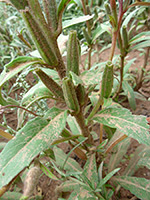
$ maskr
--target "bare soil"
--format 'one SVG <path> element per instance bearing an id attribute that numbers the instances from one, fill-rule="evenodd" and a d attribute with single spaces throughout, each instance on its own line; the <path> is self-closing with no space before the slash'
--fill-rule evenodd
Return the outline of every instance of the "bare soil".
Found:
<path id="1" fill-rule="evenodd" d="M 58 181 L 55 181 L 51 180 L 45 175 L 41 175 L 40 180 L 37 186 L 37 192 L 41 192 L 44 198 L 42 199 L 47 200 L 57 200 L 58 198 L 56 193 L 55 195 L 55 188 L 62 182 Z M 150 98 L 150 80 L 147 80 L 142 86 L 139 92 L 145 96 L 146 100 L 142 100 L 136 99 L 137 107 L 135 111 L 131 111 L 135 114 L 140 115 L 144 115 L 148 117 L 150 117 L 150 101 L 148 101 L 148 98 Z M 139 51 L 135 51 L 131 53 L 130 53 L 128 57 L 128 59 L 137 58 L 134 65 L 129 69 L 134 72 L 137 67 L 139 71 L 141 69 L 140 68 L 143 64 L 143 56 L 139 56 Z M 12 111 L 13 110 L 8 109 L 6 115 L 6 120 L 9 126 L 13 128 L 14 129 L 16 129 L 17 121 L 17 119 L 16 112 Z M 120 197 L 119 199 L 115 196 L 114 195 L 113 200 L 129 200 L 127 199 L 134 200 L 138 200 L 138 198 L 137 198 L 128 191 L 124 190 L 126 189 L 121 188 L 120 191 Z M 150 179 L 150 171 L 146 168 L 140 168 L 135 174 L 135 176 L 139 177 L 143 177 L 147 179 Z M 102 62 L 108 60 L 109 50 L 107 50 L 100 54 L 99 61 Z M 134 152 L 135 148 L 139 145 L 137 142 L 133 140 L 132 144 L 128 152 L 129 155 Z M 66 145 L 62 145 L 62 149 L 65 151 L 68 151 L 68 145 L 66 148 Z M 124 106 L 130 109 L 127 101 L 123 103 Z M 85 61 L 86 56 L 86 55 L 81 58 L 82 66 L 84 61 Z M 150 71 L 150 64 L 148 63 L 146 70 L 147 72 Z M 50 108 L 54 103 L 50 101 L 48 104 Z M 96 58 L 97 57 L 92 57 L 92 62 L 95 62 Z M 125 164 L 122 164 L 122 168 L 126 167 L 127 163 L 123 163 Z M 2 121 L 2 113 L 0 116 L 0 124 Z M 0 141 L 7 141 L 5 140 L 1 138 Z M 97 128 L 99 127 L 95 127 L 95 132 Z M 116 50 L 116 53 L 118 53 L 118 50 Z M 62 107 L 65 105 L 59 105 Z"/>

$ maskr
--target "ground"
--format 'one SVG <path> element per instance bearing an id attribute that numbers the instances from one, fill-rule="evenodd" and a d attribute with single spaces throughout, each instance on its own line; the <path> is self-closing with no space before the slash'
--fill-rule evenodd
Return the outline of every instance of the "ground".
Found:
<path id="1" fill-rule="evenodd" d="M 57 200 L 58 198 L 56 194 L 55 195 L 55 190 L 56 186 L 60 184 L 60 181 L 54 181 L 49 179 L 46 175 L 42 175 L 37 186 L 37 188 L 38 192 L 42 193 L 44 197 L 44 200 Z M 147 80 L 139 91 L 145 98 L 147 100 L 142 100 L 136 99 L 137 106 L 135 111 L 131 110 L 134 114 L 140 115 L 144 115 L 148 117 L 150 117 L 150 101 L 148 101 L 148 98 L 150 98 L 150 80 Z M 135 71 L 135 68 L 138 67 L 138 71 L 143 64 L 143 57 L 139 57 L 139 51 L 133 51 L 135 52 L 130 53 L 128 57 L 128 59 L 137 58 L 134 65 L 131 67 L 130 71 Z M 7 110 L 6 119 L 8 125 L 14 129 L 16 128 L 17 121 L 17 117 L 12 110 Z M 120 199 L 122 200 L 126 200 L 128 199 L 133 200 L 138 200 L 137 198 L 128 191 L 125 190 L 121 188 L 120 193 Z M 141 168 L 136 172 L 135 176 L 140 177 L 145 177 L 146 179 L 150 179 L 150 170 L 149 170 L 145 168 Z M 100 58 L 99 57 L 100 62 L 106 61 L 108 59 L 109 51 L 110 50 L 108 50 L 101 53 Z M 133 140 L 132 143 L 131 147 L 129 148 L 128 155 L 129 155 L 134 152 L 135 148 L 139 145 L 138 144 L 137 142 Z M 130 109 L 127 101 L 123 103 L 124 106 Z M 150 71 L 150 64 L 148 64 L 146 70 L 147 72 Z M 68 147 L 61 146 L 66 152 L 68 149 Z M 86 56 L 87 55 L 83 56 L 81 61 L 83 62 Z M 49 107 L 51 107 L 53 102 L 49 102 Z M 113 200 L 118 200 L 114 195 Z M 2 122 L 2 116 L 1 114 L 0 119 Z M 93 63 L 96 57 L 93 57 Z M 2 140 L 0 141 L 6 141 L 4 140 L 0 139 Z M 117 50 L 116 53 L 118 53 Z M 123 164 L 126 165 L 126 163 Z"/>

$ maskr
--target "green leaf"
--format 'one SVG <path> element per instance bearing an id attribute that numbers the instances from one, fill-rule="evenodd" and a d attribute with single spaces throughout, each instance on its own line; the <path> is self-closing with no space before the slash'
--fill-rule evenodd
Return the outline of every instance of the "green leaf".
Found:
<path id="1" fill-rule="evenodd" d="M 101 180 L 99 182 L 95 191 L 96 192 L 97 190 L 98 192 L 100 188 L 106 183 L 107 183 L 107 181 L 111 178 L 113 178 L 111 177 L 121 169 L 119 168 L 117 168 L 115 169 L 109 173 Z"/>
<path id="2" fill-rule="evenodd" d="M 142 150 L 144 150 L 146 148 L 145 145 L 139 145 L 137 149 L 135 150 L 134 155 L 130 160 L 127 166 L 123 172 L 123 174 L 121 175 L 130 176 L 132 175 L 138 170 L 139 166 L 137 164 L 140 159 L 144 153 L 144 151 L 142 154 Z"/>
<path id="3" fill-rule="evenodd" d="M 85 71 L 81 74 L 81 78 L 85 85 L 90 86 L 88 85 L 100 84 L 100 82 L 102 79 L 102 70 L 100 69 L 96 69 L 98 70 L 91 70 Z"/>
<path id="4" fill-rule="evenodd" d="M 67 118 L 67 122 L 71 130 L 71 131 L 74 135 L 78 135 L 82 133 L 81 132 L 80 128 L 78 124 L 73 116 L 69 115 Z"/>
<path id="5" fill-rule="evenodd" d="M 149 170 L 150 168 L 150 158 L 148 157 L 143 157 L 145 158 L 141 158 L 138 163 L 139 166 L 144 166 L 148 168 Z"/>
<path id="6" fill-rule="evenodd" d="M 115 169 L 122 160 L 123 157 L 126 153 L 130 144 L 130 142 L 131 138 L 127 138 L 121 142 L 117 145 L 116 144 L 115 151 L 117 153 L 112 153 L 112 154 L 110 158 L 108 166 L 108 170 L 109 172 Z M 119 130 L 118 132 L 117 130 L 116 132 L 111 140 L 110 141 L 109 143 L 111 143 L 115 142 L 115 138 L 114 137 L 117 139 L 119 138 L 117 137 L 116 136 L 119 136 L 120 134 Z"/>
<path id="7" fill-rule="evenodd" d="M 130 21 L 136 14 L 136 12 L 140 9 L 138 8 L 134 9 L 136 10 L 130 11 L 130 12 L 126 17 L 122 25 L 122 27 L 125 26 L 127 26 Z"/>
<path id="8" fill-rule="evenodd" d="M 45 175 L 54 180 L 59 180 L 50 170 L 41 163 L 40 164 L 40 168 L 44 173 Z"/>
<path id="9" fill-rule="evenodd" d="M 141 42 L 136 45 L 132 47 L 132 50 L 143 48 L 148 47 L 150 46 L 150 38 L 149 40 L 142 42 Z M 131 51 L 131 50 L 130 49 L 130 51 Z"/>
<path id="10" fill-rule="evenodd" d="M 74 182 L 70 180 L 69 180 L 67 181 L 66 181 L 56 188 L 56 192 L 58 193 L 59 191 L 59 193 L 63 191 L 64 192 L 68 192 L 72 191 L 76 189 L 78 189 L 79 185 L 77 182 Z"/>
<path id="11" fill-rule="evenodd" d="M 64 9 L 66 6 L 70 1 L 71 0 L 60 0 L 57 11 L 57 15 L 59 16 L 61 12 L 62 13 L 64 10 Z"/>
<path id="12" fill-rule="evenodd" d="M 92 197 L 92 195 L 88 193 L 90 192 L 81 187 L 77 187 L 79 188 L 75 190 L 70 196 L 68 200 L 78 200 L 76 199 L 83 200 L 88 200 L 89 197 Z M 98 199 L 95 197 L 94 197 L 94 200 Z"/>
<path id="13" fill-rule="evenodd" d="M 146 119 L 146 117 L 144 116 L 131 115 L 133 114 L 128 110 L 124 108 L 119 108 L 109 107 L 99 112 L 93 119 L 94 120 L 105 125 L 109 126 L 113 128 L 117 128 L 121 132 L 126 135 L 135 139 L 140 143 L 142 143 L 148 145 L 150 144 L 150 135 L 148 131 L 148 127 Z"/>
<path id="14" fill-rule="evenodd" d="M 150 39 L 150 35 L 148 36 L 143 35 L 143 36 L 133 41 L 131 44 L 138 43 L 145 41 L 149 41 Z"/>
<path id="15" fill-rule="evenodd" d="M 110 26 L 109 26 L 102 24 L 98 26 L 93 32 L 92 39 L 92 43 L 101 35 L 105 32 L 109 32 L 107 33 L 111 34 L 111 30 Z"/>
<path id="16" fill-rule="evenodd" d="M 82 4 L 80 0 L 74 0 L 74 1 L 82 10 Z"/>
<path id="17" fill-rule="evenodd" d="M 134 111 L 136 108 L 136 102 L 133 88 L 129 85 L 127 81 L 124 80 L 122 84 L 122 86 L 126 96 L 127 96 L 130 106 Z"/>
<path id="18" fill-rule="evenodd" d="M 134 59 L 129 60 L 125 66 L 124 65 L 123 74 L 124 76 L 128 71 L 130 67 L 134 62 L 136 59 L 137 58 L 132 58 Z"/>
<path id="19" fill-rule="evenodd" d="M 143 178 L 131 177 L 123 176 L 121 177 L 114 177 L 113 180 L 114 181 L 121 185 L 123 187 L 128 190 L 139 198 L 143 200 L 149 200 L 150 194 L 150 187 L 149 180 Z"/>
<path id="20" fill-rule="evenodd" d="M 93 16 L 87 15 L 83 16 L 81 16 L 76 18 L 70 19 L 72 20 L 67 20 L 63 21 L 62 25 L 63 29 L 64 29 L 77 24 L 82 23 L 89 20 L 93 18 Z"/>
<path id="21" fill-rule="evenodd" d="M 59 114 L 65 110 L 62 110 L 62 109 L 55 107 L 50 108 L 45 114 L 44 117 L 46 119 L 53 119 Z"/>
<path id="22" fill-rule="evenodd" d="M 56 116 L 55 118 L 48 123 L 47 120 L 38 117 L 27 123 L 10 142 L 9 141 L 2 152 L 1 151 L 0 158 L 0 188 L 7 184 L 21 171 L 30 164 L 33 159 L 42 151 L 48 148 L 55 139 L 58 138 L 59 134 L 61 134 L 62 130 L 65 128 L 67 115 L 67 111 L 65 111 Z"/>
<path id="23" fill-rule="evenodd" d="M 145 38 L 146 36 L 150 36 L 150 31 L 145 31 L 147 32 L 142 32 L 138 34 L 136 34 L 132 39 L 131 38 L 129 42 L 131 43 L 129 44 L 132 44 L 139 40 L 141 38 Z"/>
<path id="24" fill-rule="evenodd" d="M 67 153 L 66 155 L 60 148 L 58 148 L 55 146 L 53 150 L 54 150 L 55 157 L 56 161 L 56 164 L 61 168 L 63 168 L 64 163 L 67 157 Z M 64 170 L 66 170 L 70 172 L 80 172 L 82 170 L 80 166 L 74 159 L 70 158 L 69 157 L 64 167 Z"/>
<path id="25" fill-rule="evenodd" d="M 52 98 L 53 96 L 52 92 L 40 81 L 30 89 L 23 97 L 21 103 L 21 105 L 25 106 L 29 106 L 28 107 L 32 105 L 35 102 L 41 99 L 46 98 Z"/>
<path id="26" fill-rule="evenodd" d="M 0 75 L 0 87 L 7 81 L 24 69 L 31 65 L 36 64 L 43 64 L 43 61 L 41 59 L 37 58 L 30 57 L 24 56 L 20 56 L 22 57 L 19 57 L 15 59 L 6 65 L 5 64 L 3 72 Z"/>
<path id="27" fill-rule="evenodd" d="M 84 167 L 83 174 L 82 172 L 81 178 L 82 176 L 82 175 L 88 178 L 90 181 L 92 185 L 92 188 L 95 188 L 98 182 L 98 176 L 96 163 L 95 154 L 92 154 L 87 161 Z"/>
<path id="28" fill-rule="evenodd" d="M 49 76 L 52 78 L 53 78 L 53 81 L 54 79 L 57 83 L 61 80 L 60 79 L 56 70 L 51 69 L 47 68 L 39 67 L 39 69 L 40 69 L 44 72 Z"/>
<path id="29" fill-rule="evenodd" d="M 83 82 L 79 76 L 74 73 L 75 72 L 70 71 L 69 73 L 75 86 L 78 86 L 79 84 L 83 84 Z"/>

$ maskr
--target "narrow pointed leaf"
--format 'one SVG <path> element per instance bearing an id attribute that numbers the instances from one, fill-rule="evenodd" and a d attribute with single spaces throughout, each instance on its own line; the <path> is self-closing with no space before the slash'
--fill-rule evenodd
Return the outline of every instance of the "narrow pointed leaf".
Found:
<path id="1" fill-rule="evenodd" d="M 54 147 L 54 152 L 56 160 L 56 164 L 61 168 L 62 168 L 67 157 L 67 153 L 66 155 L 60 148 Z M 66 170 L 70 172 L 76 172 L 74 171 L 78 172 L 82 170 L 80 166 L 74 159 L 70 158 L 69 157 L 64 167 L 64 170 Z"/>
<path id="2" fill-rule="evenodd" d="M 68 200 L 77 200 L 78 199 L 83 200 L 87 199 L 88 200 L 89 197 L 92 197 L 92 195 L 88 193 L 90 192 L 81 187 L 77 187 L 79 188 L 75 190 L 70 196 Z M 96 200 L 95 197 L 94 199 Z"/>
<path id="3" fill-rule="evenodd" d="M 129 42 L 131 43 L 135 43 L 139 38 L 142 38 L 146 36 L 150 36 L 150 31 L 145 31 L 147 32 L 142 32 L 138 34 L 136 34 L 132 39 L 131 38 Z"/>
<path id="4" fill-rule="evenodd" d="M 40 99 L 48 98 L 52 98 L 53 96 L 52 92 L 40 81 L 30 89 L 23 97 L 21 103 L 22 105 L 26 106 L 30 104 L 30 105 L 36 101 Z"/>
<path id="5" fill-rule="evenodd" d="M 130 86 L 128 82 L 124 80 L 122 86 L 125 93 L 127 97 L 131 108 L 134 110 L 136 109 L 136 102 L 133 88 Z"/>
<path id="6" fill-rule="evenodd" d="M 66 181 L 56 188 L 56 192 L 58 193 L 59 192 L 63 192 L 61 191 L 65 192 L 68 192 L 73 191 L 73 190 L 78 188 L 79 186 L 80 185 L 76 182 L 70 181 L 71 180 L 67 181 Z"/>
<path id="7" fill-rule="evenodd" d="M 44 116 L 45 119 L 53 119 L 59 114 L 65 110 L 62 110 L 62 109 L 55 107 L 53 107 L 47 111 Z"/>
<path id="8" fill-rule="evenodd" d="M 108 174 L 101 180 L 100 181 L 97 186 L 97 189 L 101 188 L 106 182 L 107 184 L 107 181 L 111 178 L 113 178 L 111 177 L 121 169 L 119 168 L 117 168 L 115 169 Z"/>
<path id="9" fill-rule="evenodd" d="M 67 118 L 67 122 L 71 130 L 71 131 L 74 135 L 78 135 L 82 133 L 81 132 L 80 128 L 78 124 L 73 116 L 69 115 Z"/>
<path id="10" fill-rule="evenodd" d="M 100 82 L 102 78 L 102 73 L 101 69 L 96 69 L 98 70 L 93 70 L 85 71 L 81 74 L 81 78 L 85 85 L 90 85 L 93 84 L 91 85 L 96 84 L 100 84 Z"/>
<path id="11" fill-rule="evenodd" d="M 132 50 L 136 49 L 145 48 L 150 46 L 150 38 L 149 40 L 141 42 L 137 44 L 133 47 L 132 46 Z"/>
<path id="12" fill-rule="evenodd" d="M 127 138 L 124 140 L 116 146 L 116 153 L 113 153 L 111 156 L 108 166 L 108 170 L 109 172 L 116 168 L 121 161 L 123 157 L 126 153 L 128 148 L 129 147 L 131 138 Z"/>
<path id="13" fill-rule="evenodd" d="M 114 177 L 113 180 L 114 181 L 121 185 L 123 187 L 128 190 L 132 193 L 137 197 L 143 200 L 149 200 L 150 194 L 150 184 L 149 180 L 143 178 L 131 177 L 124 176 L 120 177 Z"/>
<path id="14" fill-rule="evenodd" d="M 150 168 L 150 158 L 148 157 L 143 157 L 145 158 L 141 158 L 138 163 L 139 166 L 144 166 L 148 168 L 149 170 Z"/>
<path id="15" fill-rule="evenodd" d="M 1 152 L 0 157 L 0 188 L 5 185 L 9 183 L 15 176 L 31 163 L 32 160 L 42 151 L 48 148 L 51 144 L 59 135 L 65 127 L 67 115 L 67 111 L 65 111 L 56 116 L 55 118 L 48 123 L 47 120 L 38 117 L 27 123 L 18 133 L 5 147 L 3 151 Z"/>
<path id="16" fill-rule="evenodd" d="M 82 16 L 75 18 L 74 18 L 70 20 L 66 20 L 62 23 L 63 29 L 64 29 L 77 24 L 82 23 L 89 20 L 93 18 L 93 16 L 87 15 L 83 16 Z"/>
<path id="17" fill-rule="evenodd" d="M 95 154 L 92 154 L 87 161 L 84 167 L 84 170 L 82 174 L 83 175 L 89 179 L 91 183 L 93 188 L 95 188 L 98 182 L 98 176 L 96 163 Z"/>
<path id="18" fill-rule="evenodd" d="M 1 129 L 0 130 L 0 136 L 1 136 L 9 140 L 11 140 L 13 137 L 10 133 L 6 132 Z"/>
<path id="19" fill-rule="evenodd" d="M 62 13 L 67 4 L 71 1 L 69 0 L 61 0 L 58 7 L 57 14 L 59 17 L 60 13 Z"/>
<path id="20" fill-rule="evenodd" d="M 41 59 L 37 58 L 30 57 L 24 56 L 20 56 L 22 57 L 19 57 L 15 59 L 9 63 L 4 66 L 4 70 L 3 71 L 0 75 L 0 87 L 7 81 L 12 78 L 12 77 L 16 75 L 21 71 L 29 66 L 34 64 L 43 63 L 43 61 Z"/>
<path id="21" fill-rule="evenodd" d="M 132 114 L 129 110 L 122 108 L 109 107 L 99 112 L 93 119 L 94 120 L 105 125 L 109 126 L 113 128 L 116 128 L 121 132 L 126 135 L 135 139 L 140 143 L 142 143 L 148 145 L 150 144 L 150 135 L 148 131 L 148 127 L 147 123 L 146 118 L 145 116 L 140 116 L 132 115 Z"/>
<path id="22" fill-rule="evenodd" d="M 130 160 L 128 164 L 128 165 L 123 172 L 123 174 L 121 175 L 129 176 L 133 175 L 138 169 L 140 167 L 136 164 L 138 164 L 138 162 L 144 153 L 144 151 L 142 154 L 142 150 L 143 150 L 147 147 L 144 145 L 139 145 L 137 149 L 135 150 L 134 155 Z"/>

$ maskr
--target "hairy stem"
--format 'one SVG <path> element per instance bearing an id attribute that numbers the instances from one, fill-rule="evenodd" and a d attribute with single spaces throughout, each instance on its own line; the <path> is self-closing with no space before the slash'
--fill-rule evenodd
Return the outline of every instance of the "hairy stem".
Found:
<path id="1" fill-rule="evenodd" d="M 88 138 L 87 143 L 92 144 L 94 143 L 93 139 L 90 133 L 88 126 L 86 126 L 85 121 L 85 119 L 81 108 L 80 111 L 80 112 L 74 116 L 76 119 L 76 120 L 80 127 L 82 132 L 83 136 Z"/>
<path id="2" fill-rule="evenodd" d="M 92 50 L 92 46 L 90 46 L 88 53 L 88 71 L 91 67 L 91 56 Z"/>
<path id="3" fill-rule="evenodd" d="M 124 64 L 125 56 L 121 56 L 123 55 L 119 56 L 121 57 L 121 62 L 120 75 L 120 82 L 118 90 L 114 96 L 113 99 L 115 99 L 118 95 L 120 92 L 122 88 L 123 76 Z"/>

